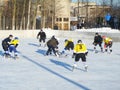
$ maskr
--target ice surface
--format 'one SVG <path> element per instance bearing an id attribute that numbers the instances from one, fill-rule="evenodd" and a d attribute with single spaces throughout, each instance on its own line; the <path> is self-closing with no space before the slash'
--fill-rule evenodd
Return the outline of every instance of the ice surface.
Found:
<path id="1" fill-rule="evenodd" d="M 113 53 L 110 54 L 104 53 L 99 52 L 95 54 L 93 51 L 93 46 L 92 44 L 93 40 L 89 40 L 87 39 L 81 38 L 86 45 L 87 45 L 89 52 L 87 57 L 88 71 L 89 72 L 85 72 L 83 65 L 81 61 L 77 63 L 78 69 L 75 69 L 72 73 L 72 65 L 74 64 L 74 60 L 71 55 L 72 55 L 72 52 L 66 52 L 70 54 L 66 57 L 61 57 L 61 58 L 53 56 L 44 56 L 45 52 L 46 54 L 47 47 L 39 47 L 38 39 L 34 38 L 25 39 L 20 39 L 20 44 L 17 49 L 18 49 L 19 53 L 19 59 L 16 60 L 12 59 L 6 59 L 2 57 L 3 48 L 0 45 L 0 90 L 120 90 L 120 44 L 119 42 L 115 43 L 114 41 L 113 46 Z M 64 38 L 59 38 L 60 45 L 59 46 L 60 51 L 62 51 L 64 47 L 63 42 L 64 42 Z M 76 42 L 77 38 L 73 40 Z M 100 51 L 99 47 L 96 48 Z"/>

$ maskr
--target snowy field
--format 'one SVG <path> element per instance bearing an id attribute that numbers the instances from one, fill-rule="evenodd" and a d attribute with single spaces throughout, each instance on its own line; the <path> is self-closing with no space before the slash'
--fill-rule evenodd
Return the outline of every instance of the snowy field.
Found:
<path id="1" fill-rule="evenodd" d="M 93 46 L 92 44 L 93 40 L 90 40 L 82 38 L 81 38 L 85 44 L 86 42 L 87 47 L 89 51 L 87 58 L 88 70 L 88 72 L 85 71 L 83 65 L 81 61 L 77 63 L 78 66 L 79 67 L 72 72 L 72 66 L 74 62 L 74 58 L 71 58 L 72 52 L 67 52 L 69 55 L 66 57 L 61 57 L 61 58 L 53 56 L 44 56 L 45 52 L 46 54 L 47 47 L 38 47 L 38 40 L 35 38 L 28 38 L 24 39 L 20 39 L 20 44 L 18 47 L 19 55 L 19 59 L 15 60 L 11 58 L 6 59 L 2 57 L 3 48 L 0 45 L 0 90 L 120 90 L 120 42 L 114 42 L 113 45 L 113 53 L 109 54 L 107 53 L 103 53 L 99 52 L 95 54 L 93 51 Z M 64 38 L 59 38 L 59 43 L 60 41 L 59 48 L 61 52 L 64 47 Z M 77 39 L 77 38 L 73 39 L 76 43 Z M 96 48 L 100 51 L 99 47 Z M 2 40 L 1 38 L 0 41 Z"/>
<path id="2" fill-rule="evenodd" d="M 61 58 L 53 56 L 44 56 L 45 51 L 46 53 L 47 47 L 42 47 L 38 48 L 38 41 L 35 39 L 22 39 L 18 48 L 19 54 L 19 59 L 15 60 L 11 59 L 4 59 L 2 56 L 2 49 L 0 46 L 0 55 L 1 53 L 0 60 L 0 90 L 120 90 L 120 84 L 119 86 L 120 80 L 119 76 L 120 74 L 120 47 L 119 49 L 120 43 L 114 43 L 113 48 L 113 54 L 101 53 L 100 52 L 96 54 L 92 51 L 93 47 L 91 43 L 93 42 L 91 41 L 83 41 L 87 44 L 89 52 L 89 53 L 87 57 L 87 63 L 89 67 L 87 72 L 84 71 L 83 65 L 80 61 L 78 64 L 78 69 L 72 72 L 72 66 L 75 60 L 71 58 L 72 51 L 68 53 L 71 54 L 67 57 L 63 57 Z M 60 39 L 60 50 L 62 50 L 63 46 L 63 39 Z"/>

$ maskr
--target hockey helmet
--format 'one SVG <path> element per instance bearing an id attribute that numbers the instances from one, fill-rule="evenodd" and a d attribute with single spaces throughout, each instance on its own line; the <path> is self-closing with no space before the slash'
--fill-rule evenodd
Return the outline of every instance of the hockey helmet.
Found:
<path id="1" fill-rule="evenodd" d="M 20 39 L 17 37 L 15 37 L 15 39 Z"/>
<path id="2" fill-rule="evenodd" d="M 82 43 L 82 40 L 78 40 L 77 43 Z"/>
<path id="3" fill-rule="evenodd" d="M 9 37 L 13 37 L 14 36 L 10 34 Z"/>
<path id="4" fill-rule="evenodd" d="M 97 31 L 95 34 L 98 35 Z"/>
<path id="5" fill-rule="evenodd" d="M 66 38 L 64 42 L 67 42 L 68 40 Z"/>

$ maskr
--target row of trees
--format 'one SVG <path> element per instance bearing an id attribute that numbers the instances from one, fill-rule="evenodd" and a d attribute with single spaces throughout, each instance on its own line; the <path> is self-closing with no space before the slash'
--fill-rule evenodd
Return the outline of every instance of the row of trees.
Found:
<path id="1" fill-rule="evenodd" d="M 61 7 L 62 6 L 58 6 L 57 2 L 58 3 L 61 1 L 59 0 L 10 0 L 6 1 L 2 0 L 0 3 L 0 30 L 4 30 L 8 29 L 13 30 L 19 30 L 32 29 L 36 29 L 36 22 L 37 20 L 35 19 L 39 19 L 41 23 L 37 24 L 38 26 L 37 28 L 45 27 L 49 27 L 53 28 L 55 24 L 55 16 L 58 12 L 60 13 L 59 11 Z"/>
<path id="2" fill-rule="evenodd" d="M 36 14 L 37 10 L 37 6 L 40 2 L 40 0 L 7 0 L 9 1 L 4 2 L 6 1 L 1 2 L 3 3 L 0 8 L 1 8 L 0 15 L 1 20 L 0 25 L 0 29 L 13 29 L 11 30 L 20 29 L 31 29 L 29 28 L 33 29 L 35 28 Z"/>
<path id="3" fill-rule="evenodd" d="M 60 9 L 64 7 L 61 7 L 58 3 L 61 1 L 59 0 L 9 0 L 5 2 L 6 1 L 2 0 L 0 2 L 0 30 L 12 29 L 13 30 L 18 30 L 31 29 L 35 29 L 36 27 L 36 17 L 38 17 L 37 13 L 38 14 L 42 16 L 39 16 L 41 21 L 41 27 L 49 27 L 53 28 L 53 27 L 55 24 L 55 20 L 57 13 L 60 13 Z M 112 4 L 112 1 L 114 0 L 110 0 L 111 2 L 111 8 L 112 6 L 110 13 L 113 15 L 117 15 L 117 17 L 120 17 L 120 4 L 119 6 L 120 1 L 118 0 L 119 1 L 118 5 Z M 104 7 L 104 5 L 108 5 L 107 1 L 105 0 L 104 0 L 103 5 Z M 89 2 L 89 0 L 87 0 L 85 1 Z M 81 0 L 83 1 L 85 0 L 83 0 Z M 37 12 L 38 11 L 40 12 Z"/>
<path id="4" fill-rule="evenodd" d="M 22 30 L 25 29 L 35 29 L 36 27 L 36 19 L 38 11 L 37 9 L 38 9 L 42 10 L 39 12 L 42 12 L 41 15 L 43 23 L 46 21 L 44 19 L 45 15 L 50 15 L 48 14 L 47 14 L 46 10 L 48 9 L 46 8 L 50 8 L 47 6 L 55 7 L 52 5 L 48 5 L 55 1 L 56 0 L 9 0 L 5 2 L 4 0 L 0 2 L 1 3 L 0 6 L 0 29 L 4 30 L 7 29 L 17 30 L 22 29 Z M 53 14 L 53 17 L 54 15 L 52 11 L 51 14 Z"/>

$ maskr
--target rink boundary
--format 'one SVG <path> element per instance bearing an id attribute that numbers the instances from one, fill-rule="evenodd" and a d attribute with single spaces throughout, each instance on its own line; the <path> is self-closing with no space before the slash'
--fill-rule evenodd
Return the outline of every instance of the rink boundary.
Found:
<path id="1" fill-rule="evenodd" d="M 59 38 L 59 37 L 62 38 L 60 37 L 65 38 L 80 38 L 89 39 L 93 39 L 95 33 L 98 32 L 102 35 L 111 36 L 109 37 L 113 38 L 114 41 L 120 42 L 120 31 L 116 30 L 114 30 L 106 28 L 106 31 L 105 29 L 101 30 L 103 29 L 86 29 L 71 31 L 56 30 L 46 29 L 43 30 L 46 32 L 47 38 L 49 38 L 53 35 L 54 35 Z M 11 34 L 20 38 L 36 38 L 37 34 L 38 34 L 39 30 L 0 30 L 0 38 L 4 38 L 8 36 L 10 34 Z"/>

